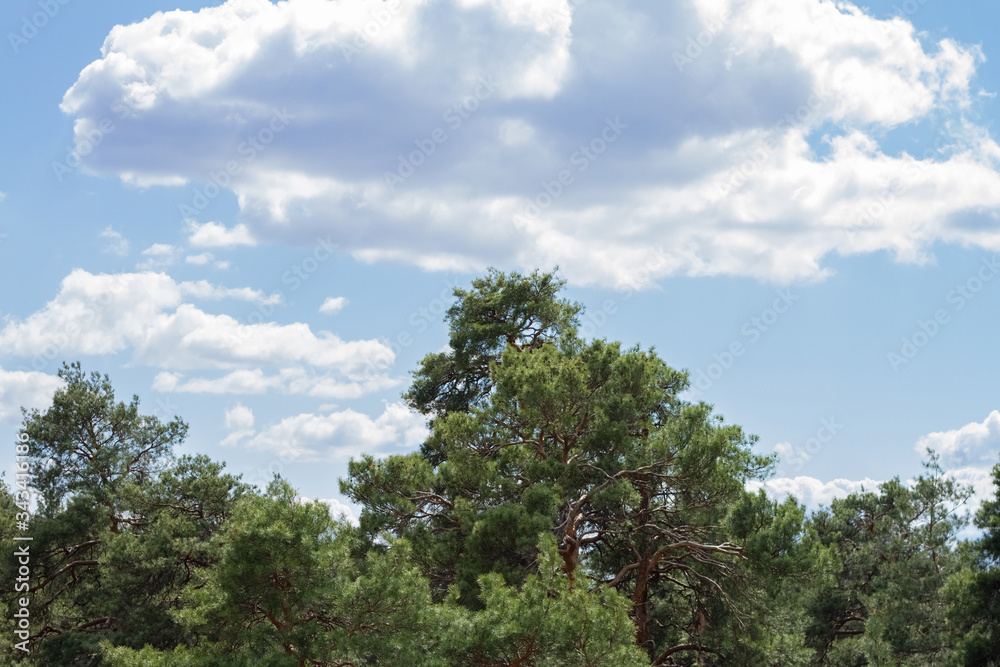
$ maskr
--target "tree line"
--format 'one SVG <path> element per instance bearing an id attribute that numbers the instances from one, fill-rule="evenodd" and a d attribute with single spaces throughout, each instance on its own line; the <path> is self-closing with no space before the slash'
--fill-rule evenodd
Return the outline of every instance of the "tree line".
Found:
<path id="1" fill-rule="evenodd" d="M 934 451 L 928 451 L 923 474 L 909 483 L 894 479 L 810 513 L 792 497 L 780 502 L 746 487 L 773 474 L 776 459 L 753 452 L 755 438 L 713 412 L 712 405 L 682 400 L 688 373 L 669 367 L 653 350 L 578 335 L 580 305 L 559 296 L 564 283 L 552 275 L 491 272 L 461 290 L 447 315 L 450 347 L 422 359 L 404 399 L 429 420 L 430 434 L 417 453 L 352 459 L 339 490 L 362 508 L 359 526 L 334 517 L 321 502 L 303 502 L 289 482 L 276 476 L 266 489 L 251 487 L 207 456 L 174 456 L 189 428 L 178 416 L 168 422 L 141 413 L 138 397 L 118 402 L 109 378 L 68 364 L 58 373 L 65 382 L 46 411 L 24 412 L 21 429 L 39 502 L 24 534 L 15 523 L 18 496 L 0 484 L 3 661 L 9 664 L 120 667 L 347 666 L 486 667 L 729 665 L 800 666 L 925 665 L 1000 666 L 1000 464 L 992 470 L 998 493 L 973 514 L 982 537 L 960 541 L 971 491 L 946 476 Z M 16 551 L 20 534 L 32 536 L 29 587 L 31 637 L 17 649 Z"/>

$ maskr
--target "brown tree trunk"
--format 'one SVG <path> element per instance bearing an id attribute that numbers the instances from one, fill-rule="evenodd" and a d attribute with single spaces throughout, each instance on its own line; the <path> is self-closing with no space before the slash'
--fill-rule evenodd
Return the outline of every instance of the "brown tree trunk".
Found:
<path id="1" fill-rule="evenodd" d="M 636 585 L 632 598 L 634 614 L 634 620 L 636 627 L 636 644 L 643 647 L 650 639 L 648 611 L 648 596 L 650 572 L 650 565 L 648 556 L 644 555 L 636 572 Z"/>

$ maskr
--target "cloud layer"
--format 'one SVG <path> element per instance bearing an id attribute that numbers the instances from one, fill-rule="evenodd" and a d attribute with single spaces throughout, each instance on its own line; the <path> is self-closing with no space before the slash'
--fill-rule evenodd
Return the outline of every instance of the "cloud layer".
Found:
<path id="1" fill-rule="evenodd" d="M 950 468 L 957 468 L 978 465 L 992 465 L 1000 460 L 1000 411 L 994 410 L 981 422 L 974 422 L 954 430 L 930 433 L 922 438 L 916 443 L 915 448 L 921 455 L 929 446 L 941 455 L 942 464 Z"/>
<path id="2" fill-rule="evenodd" d="M 40 372 L 32 371 L 8 371 L 0 368 L 0 421 L 19 422 L 21 415 L 20 411 L 22 407 L 28 410 L 35 408 L 43 410 L 51 404 L 52 397 L 56 390 L 63 386 L 63 381 L 57 377 Z"/>
<path id="3" fill-rule="evenodd" d="M 426 439 L 428 432 L 425 418 L 400 402 L 386 404 L 382 414 L 375 419 L 350 409 L 325 413 L 304 413 L 285 418 L 254 432 L 252 412 L 249 417 L 238 407 L 227 412 L 226 421 L 232 432 L 223 444 L 237 445 L 270 452 L 287 461 L 344 461 L 363 454 L 384 455 L 403 448 L 412 450 Z"/>
<path id="4" fill-rule="evenodd" d="M 919 439 L 913 448 L 922 458 L 928 447 L 940 455 L 940 464 L 947 474 L 961 484 L 971 486 L 974 492 L 966 507 L 974 511 L 986 500 L 995 496 L 991 472 L 993 466 L 1000 463 L 1000 411 L 994 410 L 981 422 L 973 422 L 955 430 L 931 433 Z M 746 487 L 753 491 L 763 488 L 768 494 L 779 498 L 791 495 L 811 509 L 830 504 L 831 500 L 864 490 L 875 491 L 881 482 L 867 478 L 863 481 L 837 479 L 827 482 L 808 476 L 774 478 L 765 482 L 751 482 Z M 788 443 L 779 443 L 774 449 L 784 460 L 794 453 Z"/>
<path id="5" fill-rule="evenodd" d="M 0 347 L 6 354 L 33 358 L 32 364 L 73 355 L 107 355 L 130 350 L 135 363 L 166 369 L 153 382 L 156 390 L 202 393 L 261 393 L 271 390 L 334 398 L 359 396 L 365 392 L 394 386 L 395 382 L 375 369 L 387 367 L 395 358 L 392 349 L 377 340 L 346 341 L 327 331 L 314 331 L 306 323 L 278 324 L 263 317 L 282 301 L 280 295 L 269 295 L 247 288 L 223 288 L 204 281 L 178 283 L 164 273 L 92 274 L 77 268 L 62 281 L 58 295 L 43 308 L 22 320 L 7 317 L 0 331 Z M 245 319 L 210 313 L 184 300 L 189 297 L 200 300 L 232 299 L 249 302 Z M 211 376 L 187 377 L 186 373 L 216 372 Z"/>
<path id="6" fill-rule="evenodd" d="M 815 509 L 821 506 L 829 506 L 833 499 L 845 497 L 853 493 L 858 493 L 863 490 L 877 492 L 880 482 L 869 478 L 861 481 L 842 479 L 837 479 L 827 482 L 806 476 L 797 476 L 793 478 L 774 478 L 763 483 L 757 482 L 752 482 L 747 485 L 748 490 L 755 491 L 763 487 L 769 495 L 781 498 L 791 495 L 808 508 Z"/>
<path id="7" fill-rule="evenodd" d="M 905 19 L 878 20 L 850 3 L 825 0 L 692 0 L 676 3 L 546 0 L 283 0 L 230 0 L 217 8 L 159 13 L 137 24 L 114 27 L 102 47 L 102 57 L 84 68 L 61 105 L 74 118 L 78 145 L 108 116 L 117 127 L 87 159 L 85 168 L 144 185 L 190 183 L 189 208 L 225 188 L 238 196 L 242 222 L 223 236 L 208 224 L 192 229 L 204 247 L 261 241 L 304 243 L 324 233 L 360 259 L 402 261 L 431 269 L 559 265 L 575 283 L 630 284 L 642 267 L 656 276 L 735 274 L 777 281 L 821 278 L 827 255 L 887 250 L 902 261 L 924 261 L 937 241 L 1000 249 L 1000 232 L 983 223 L 1000 208 L 999 148 L 987 132 L 963 119 L 976 95 L 971 83 L 983 54 L 951 40 L 926 45 Z M 914 154 L 894 153 L 879 144 L 886 132 L 907 124 L 928 126 L 944 139 Z"/>

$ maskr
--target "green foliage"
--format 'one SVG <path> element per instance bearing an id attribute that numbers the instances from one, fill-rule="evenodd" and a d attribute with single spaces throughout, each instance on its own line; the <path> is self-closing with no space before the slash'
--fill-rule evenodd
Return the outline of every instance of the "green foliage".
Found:
<path id="1" fill-rule="evenodd" d="M 649 665 L 649 661 L 633 640 L 634 629 L 628 615 L 631 603 L 614 591 L 603 587 L 591 590 L 567 576 L 562 570 L 560 557 L 554 539 L 547 535 L 542 541 L 538 573 L 529 575 L 520 588 L 506 585 L 500 575 L 494 573 L 481 576 L 482 610 L 466 616 L 451 626 L 452 643 L 450 664 L 474 666 L 530 665 L 561 667 L 596 667 L 607 665 L 626 667 Z"/>
<path id="2" fill-rule="evenodd" d="M 949 619 L 961 637 L 959 664 L 969 667 L 1000 667 L 1000 463 L 991 470 L 996 491 L 993 499 L 984 502 L 975 517 L 975 525 L 983 531 L 982 537 L 966 547 L 967 560 L 971 562 L 949 579 L 943 594 L 949 605 L 948 614 Z"/>
<path id="3" fill-rule="evenodd" d="M 172 458 L 173 447 L 181 442 L 188 427 L 178 419 L 164 425 L 154 416 L 140 415 L 138 397 L 128 404 L 116 401 L 109 379 L 92 373 L 88 378 L 76 363 L 59 371 L 67 385 L 55 393 L 51 409 L 25 413 L 21 431 L 28 436 L 33 484 L 41 493 L 40 512 L 31 517 L 31 620 L 34 630 L 29 661 L 41 665 L 99 665 L 102 639 L 124 646 L 174 647 L 194 641 L 170 614 L 178 605 L 179 595 L 198 570 L 212 566 L 216 560 L 209 539 L 227 519 L 230 504 L 246 489 L 236 478 L 222 473 L 222 466 L 202 457 Z"/>
<path id="4" fill-rule="evenodd" d="M 107 376 L 85 375 L 78 364 L 64 366 L 51 409 L 23 414 L 42 512 L 30 518 L 32 653 L 25 657 L 4 646 L 3 663 L 76 667 L 340 667 L 370 665 L 429 667 L 768 666 L 1000 666 L 1000 464 L 993 470 L 998 494 L 975 515 L 982 538 L 958 543 L 970 492 L 945 475 L 935 454 L 929 451 L 925 473 L 907 485 L 896 479 L 836 501 L 810 516 L 793 498 L 779 502 L 746 486 L 771 474 L 773 459 L 753 453 L 754 438 L 713 412 L 711 405 L 682 401 L 688 374 L 669 367 L 654 351 L 576 335 L 580 306 L 558 297 L 563 283 L 552 275 L 491 272 L 457 295 L 448 315 L 450 348 L 422 359 L 405 399 L 431 420 L 431 434 L 418 453 L 353 459 L 339 488 L 363 507 L 359 527 L 332 518 L 325 504 L 301 502 L 291 485 L 277 477 L 262 494 L 205 456 L 172 456 L 188 426 L 140 414 L 138 398 L 118 403 Z M 0 483 L 0 546 L 13 553 L 15 504 L 9 487 Z M 12 637 L 11 586 L 5 584 L 0 630 Z M 6 558 L 0 566 L 4 582 L 13 581 L 16 565 Z"/>
<path id="5" fill-rule="evenodd" d="M 283 653 L 260 654 L 250 657 L 225 654 L 212 654 L 202 650 L 190 650 L 182 646 L 170 651 L 160 651 L 148 646 L 140 650 L 116 646 L 106 643 L 102 645 L 105 667 L 296 667 L 297 662 L 293 657 Z"/>
<path id="6" fill-rule="evenodd" d="M 276 478 L 263 496 L 249 495 L 238 501 L 224 532 L 216 538 L 222 543 L 218 565 L 207 571 L 201 586 L 189 588 L 186 594 L 187 607 L 177 615 L 200 636 L 213 639 L 200 648 L 209 655 L 260 656 L 286 654 L 293 664 L 431 664 L 422 661 L 434 642 L 436 613 L 430 609 L 430 589 L 409 560 L 408 545 L 397 540 L 385 551 L 370 551 L 360 560 L 352 555 L 357 539 L 351 528 L 332 519 L 327 506 L 319 502 L 301 503 L 288 483 Z"/>
<path id="7" fill-rule="evenodd" d="M 896 478 L 879 486 L 879 493 L 863 492 L 832 502 L 830 510 L 817 513 L 812 521 L 822 542 L 837 552 L 841 565 L 835 584 L 817 590 L 810 604 L 813 621 L 808 638 L 823 665 L 874 664 L 920 665 L 946 664 L 953 659 L 955 639 L 948 630 L 941 590 L 945 580 L 957 570 L 961 562 L 950 545 L 966 523 L 961 509 L 971 492 L 945 477 L 934 452 L 928 452 L 927 471 L 908 488 Z"/>
<path id="8" fill-rule="evenodd" d="M 127 481 L 141 483 L 163 469 L 170 457 L 173 447 L 181 443 L 186 435 L 188 426 L 178 418 L 164 425 L 156 416 L 139 415 L 139 400 L 136 395 L 129 404 L 117 402 L 109 378 L 95 373 L 88 378 L 77 363 L 63 366 L 58 375 L 67 385 L 55 392 L 52 405 L 44 414 L 37 410 L 25 414 L 22 431 L 29 437 L 32 481 L 41 498 L 44 514 L 52 516 L 76 493 L 86 493 L 90 499 L 114 511 L 117 488 Z"/>
<path id="9" fill-rule="evenodd" d="M 768 472 L 772 461 L 749 451 L 754 439 L 712 414 L 710 406 L 685 404 L 677 395 L 687 387 L 687 374 L 670 368 L 653 352 L 598 340 L 587 342 L 577 338 L 573 324 L 579 308 L 555 297 L 560 283 L 549 275 L 492 274 L 468 292 L 456 291 L 461 300 L 449 312 L 452 351 L 425 359 L 407 396 L 413 406 L 433 416 L 432 433 L 420 454 L 353 460 L 340 490 L 364 506 L 360 525 L 367 531 L 389 530 L 412 543 L 415 556 L 439 601 L 451 585 L 457 587 L 459 604 L 476 611 L 484 604 L 483 575 L 499 575 L 506 585 L 523 586 L 538 565 L 537 535 L 553 536 L 565 576 L 609 588 L 630 599 L 638 643 L 654 657 L 676 645 L 699 645 L 706 624 L 723 626 L 745 617 L 746 596 L 726 582 L 745 570 L 743 552 L 723 526 L 730 505 L 743 497 L 745 483 Z"/>
<path id="10" fill-rule="evenodd" d="M 537 348 L 546 343 L 556 342 L 575 334 L 580 305 L 555 298 L 564 281 L 557 280 L 550 274 L 534 273 L 526 277 L 515 273 L 507 274 L 491 269 L 486 277 L 473 280 L 473 290 L 454 289 L 454 293 L 459 302 L 448 311 L 446 317 L 450 327 L 450 351 L 426 356 L 415 373 L 413 386 L 404 396 L 412 407 L 425 414 L 440 416 L 453 412 L 467 411 L 490 392 L 490 363 L 497 361 L 508 345 L 520 350 Z"/>

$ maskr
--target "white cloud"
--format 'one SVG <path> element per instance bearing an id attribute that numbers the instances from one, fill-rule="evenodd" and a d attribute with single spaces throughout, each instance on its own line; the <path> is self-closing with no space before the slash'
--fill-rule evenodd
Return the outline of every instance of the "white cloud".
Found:
<path id="1" fill-rule="evenodd" d="M 104 248 L 104 252 L 108 252 L 122 256 L 127 256 L 129 248 L 129 243 L 122 233 L 115 231 L 110 225 L 101 232 L 100 237 L 109 239 L 109 244 Z"/>
<path id="2" fill-rule="evenodd" d="M 251 409 L 238 402 L 235 406 L 227 410 L 225 414 L 225 427 L 231 430 L 250 429 L 254 426 L 254 415 Z"/>
<path id="3" fill-rule="evenodd" d="M 205 252 L 193 255 L 189 255 L 185 257 L 185 263 L 192 264 L 198 266 L 205 266 L 212 262 L 215 269 L 222 270 L 230 269 L 231 263 L 229 260 L 216 260 L 213 254 L 209 252 Z"/>
<path id="4" fill-rule="evenodd" d="M 254 432 L 253 428 L 255 420 L 253 412 L 250 408 L 238 403 L 233 407 L 225 411 L 225 427 L 231 432 L 220 442 L 224 446 L 231 446 L 248 437 L 252 436 Z M 154 382 L 154 389 L 156 389 L 156 382 Z M 161 380 L 158 375 L 157 381 Z"/>
<path id="5" fill-rule="evenodd" d="M 964 106 L 968 105 L 970 80 L 982 55 L 976 48 L 961 48 L 952 40 L 944 40 L 937 44 L 936 53 L 927 53 L 918 39 L 912 24 L 901 18 L 878 20 L 850 3 L 820 1 L 789 3 L 773 1 L 748 3 L 731 23 L 732 47 L 737 46 L 754 53 L 773 53 L 777 49 L 793 53 L 799 66 L 812 73 L 817 80 L 824 83 L 836 100 L 831 116 L 835 120 L 849 119 L 860 122 L 894 126 L 921 117 L 943 102 L 955 101 Z M 696 0 L 704 21 L 710 21 L 723 7 L 732 3 L 715 0 Z"/>
<path id="6" fill-rule="evenodd" d="M 815 509 L 823 505 L 828 506 L 834 498 L 842 498 L 854 493 L 864 490 L 878 492 L 878 486 L 881 482 L 866 478 L 863 482 L 844 479 L 836 479 L 828 482 L 824 482 L 815 478 L 806 476 L 797 476 L 793 478 L 775 478 L 762 483 L 754 481 L 747 484 L 748 490 L 755 491 L 763 487 L 770 496 L 781 498 L 791 495 L 808 508 Z"/>
<path id="7" fill-rule="evenodd" d="M 332 460 L 341 461 L 364 454 L 384 454 L 403 449 L 413 449 L 424 441 L 428 434 L 425 418 L 401 403 L 387 404 L 382 414 L 375 419 L 350 409 L 327 414 L 305 413 L 282 419 L 279 423 L 268 426 L 250 437 L 241 439 L 241 444 L 250 448 L 272 452 L 286 459 L 299 461 Z"/>
<path id="8" fill-rule="evenodd" d="M 7 193 L 0 191 L 0 202 L 2 202 L 6 199 L 7 195 Z"/>
<path id="9" fill-rule="evenodd" d="M 345 297 L 328 297 L 321 305 L 319 309 L 319 313 L 330 314 L 334 314 L 342 310 L 347 305 L 348 301 Z"/>
<path id="10" fill-rule="evenodd" d="M 88 168 L 147 183 L 214 179 L 236 194 L 242 217 L 237 227 L 191 223 L 191 245 L 218 247 L 261 240 L 306 243 L 318 235 L 333 234 L 344 250 L 365 261 L 407 262 L 429 269 L 474 269 L 493 265 L 559 266 L 574 283 L 635 284 L 638 268 L 658 276 L 736 274 L 781 282 L 825 277 L 827 255 L 888 251 L 900 261 L 925 262 L 938 242 L 1000 250 L 1000 230 L 983 222 L 1000 209 L 1000 148 L 987 131 L 963 120 L 975 98 L 969 84 L 983 58 L 978 48 L 947 40 L 925 45 L 905 18 L 878 20 L 849 2 L 696 0 L 668 3 L 547 0 L 420 0 L 372 5 L 345 0 L 233 0 L 197 12 L 165 11 L 133 25 L 114 27 L 105 42 L 101 58 L 87 66 L 65 96 L 61 109 L 81 120 L 95 121 L 122 95 L 138 113 L 106 139 L 109 148 L 89 157 Z M 892 152 L 880 143 L 888 128 L 932 126 L 928 132 L 946 131 L 948 148 L 913 155 Z M 388 18 L 370 39 L 358 40 L 377 10 Z M 271 129 L 276 109 L 287 117 L 280 134 Z M 386 173 L 410 173 L 402 182 L 387 183 Z M 694 40 L 710 26 L 708 47 Z"/>
<path id="11" fill-rule="evenodd" d="M 966 467 L 949 470 L 948 473 L 958 482 L 963 485 L 971 486 L 974 493 L 965 506 L 973 517 L 983 502 L 987 500 L 993 500 L 996 496 L 997 490 L 993 483 L 992 472 L 992 466 L 981 466 L 979 467 Z M 971 530 L 966 531 L 960 536 L 964 538 L 971 538 L 976 536 L 974 526 L 970 526 Z"/>
<path id="12" fill-rule="evenodd" d="M 142 252 L 143 256 L 156 257 L 165 257 L 174 255 L 177 251 L 176 248 L 168 244 L 157 243 L 151 246 Z"/>
<path id="13" fill-rule="evenodd" d="M 754 492 L 761 488 L 771 497 L 781 500 L 789 496 L 793 496 L 810 510 L 815 510 L 822 506 L 829 506 L 833 499 L 845 497 L 863 490 L 878 493 L 878 487 L 881 482 L 867 478 L 862 481 L 839 479 L 826 482 L 808 476 L 797 476 L 793 478 L 775 478 L 762 483 L 755 481 L 747 483 L 747 489 Z M 983 501 L 994 498 L 996 493 L 991 474 L 991 466 L 946 469 L 946 474 L 962 486 L 972 486 L 973 494 L 960 511 L 969 510 L 973 516 Z M 960 539 L 974 538 L 978 533 L 972 525 L 958 535 Z"/>
<path id="14" fill-rule="evenodd" d="M 981 422 L 973 422 L 954 430 L 930 433 L 918 440 L 914 449 L 922 455 L 928 446 L 940 454 L 942 467 L 959 482 L 973 487 L 974 493 L 967 506 L 974 514 L 983 501 L 994 498 L 996 493 L 991 473 L 994 465 L 1000 462 L 1000 411 L 994 410 Z M 969 529 L 961 537 L 976 537 L 974 529 Z"/>
<path id="15" fill-rule="evenodd" d="M 157 391 L 168 392 L 204 394 L 262 394 L 272 391 L 287 394 L 305 395 L 320 398 L 351 399 L 398 386 L 402 381 L 382 375 L 373 375 L 372 379 L 339 380 L 326 374 L 311 373 L 300 366 L 282 368 L 279 372 L 269 375 L 260 369 L 236 370 L 215 378 L 196 377 L 185 381 L 182 373 L 163 371 L 155 377 L 153 386 Z"/>
<path id="16" fill-rule="evenodd" d="M 510 118 L 501 122 L 498 131 L 498 137 L 501 143 L 506 146 L 511 147 L 528 144 L 535 140 L 536 136 L 536 129 L 524 120 L 519 118 Z"/>
<path id="17" fill-rule="evenodd" d="M 346 341 L 327 331 L 313 331 L 306 323 L 279 324 L 275 322 L 244 323 L 229 315 L 208 313 L 183 300 L 187 295 L 205 299 L 236 298 L 263 305 L 280 302 L 280 295 L 265 296 L 257 290 L 220 288 L 203 281 L 178 283 L 164 273 L 103 274 L 94 275 L 77 268 L 62 281 L 58 295 L 43 308 L 22 320 L 10 317 L 0 329 L 0 349 L 11 355 L 31 356 L 56 349 L 60 354 L 104 355 L 131 349 L 133 361 L 173 371 L 156 377 L 157 387 L 164 391 L 186 389 L 179 384 L 181 371 L 237 371 L 264 378 L 264 368 L 277 368 L 281 387 L 292 393 L 312 393 L 316 395 L 337 395 L 340 387 L 348 385 L 341 393 L 356 396 L 370 387 L 393 383 L 378 370 L 395 361 L 391 348 L 376 340 Z M 238 392 L 240 387 L 230 381 L 230 390 Z M 259 304 L 250 312 L 260 315 Z"/>
<path id="18" fill-rule="evenodd" d="M 305 322 L 281 325 L 272 322 L 246 325 L 229 316 L 208 314 L 189 304 L 182 304 L 172 313 L 161 314 L 144 329 L 145 339 L 136 343 L 137 360 L 166 368 L 182 369 L 209 368 L 224 370 L 237 368 L 246 364 L 265 363 L 285 366 L 289 364 L 306 364 L 323 369 L 339 369 L 350 377 L 361 378 L 380 358 L 390 358 L 391 350 L 377 341 L 345 341 L 326 331 L 313 332 Z"/>
<path id="19" fill-rule="evenodd" d="M 205 265 L 212 261 L 215 257 L 210 253 L 207 252 L 194 255 L 188 255 L 185 259 L 186 263 L 192 264 L 200 266 Z"/>
<path id="20" fill-rule="evenodd" d="M 1000 460 L 1000 411 L 994 410 L 981 422 L 974 422 L 954 430 L 931 433 L 921 438 L 915 445 L 915 449 L 922 455 L 928 446 L 941 455 L 942 467 L 957 468 L 978 464 L 982 465 L 987 464 L 991 466 Z"/>
<path id="21" fill-rule="evenodd" d="M 225 288 L 213 285 L 206 281 L 202 280 L 195 282 L 187 281 L 179 283 L 182 294 L 208 300 L 233 299 L 242 300 L 268 305 L 275 305 L 283 302 L 283 297 L 279 292 L 265 297 L 262 291 L 249 288 Z"/>
<path id="22" fill-rule="evenodd" d="M 841 479 L 825 482 L 812 477 L 798 476 L 794 478 L 777 478 L 764 482 L 752 481 L 747 484 L 747 489 L 754 492 L 762 488 L 770 497 L 780 500 L 793 496 L 809 510 L 813 511 L 823 506 L 829 507 L 832 500 L 863 491 L 877 493 L 880 482 L 870 479 L 859 481 Z M 946 474 L 962 486 L 972 486 L 973 494 L 963 507 L 957 508 L 959 516 L 967 510 L 973 517 L 983 501 L 995 498 L 996 489 L 993 483 L 990 467 L 968 467 L 946 470 Z M 956 535 L 957 539 L 974 539 L 980 536 L 980 531 L 971 523 Z"/>
<path id="23" fill-rule="evenodd" d="M 355 514 L 354 509 L 349 505 L 337 499 L 330 498 L 326 499 L 318 499 L 315 501 L 329 506 L 330 513 L 334 518 L 344 520 L 355 526 L 359 525 L 359 521 Z M 308 497 L 303 496 L 298 499 L 303 503 L 313 502 Z"/>
<path id="24" fill-rule="evenodd" d="M 940 454 L 940 462 L 945 474 L 964 485 L 971 485 L 975 493 L 966 506 L 974 512 L 984 500 L 993 497 L 995 490 L 992 483 L 991 470 L 1000 460 L 1000 411 L 994 410 L 981 422 L 973 422 L 957 429 L 940 432 L 933 432 L 918 439 L 914 449 L 923 458 L 928 447 Z M 821 505 L 828 505 L 833 498 L 840 498 L 863 489 L 875 491 L 881 482 L 870 479 L 859 481 L 840 479 L 827 482 L 808 476 L 797 476 L 793 478 L 777 478 L 761 482 L 756 481 L 748 483 L 747 488 L 754 491 L 764 487 L 768 494 L 778 498 L 792 495 L 808 507 L 815 508 Z M 792 447 L 787 443 L 780 443 L 775 446 L 775 451 L 785 461 L 793 456 Z"/>
<path id="25" fill-rule="evenodd" d="M 51 404 L 52 397 L 56 390 L 64 386 L 64 382 L 56 376 L 36 371 L 10 371 L 0 368 L 0 421 L 19 421 L 21 415 L 19 411 L 22 407 L 29 410 L 36 408 L 43 410 Z"/>
<path id="26" fill-rule="evenodd" d="M 794 457 L 795 452 L 793 446 L 787 442 L 782 442 L 775 445 L 774 451 L 779 457 L 779 461 L 785 462 Z"/>
<path id="27" fill-rule="evenodd" d="M 214 222 L 199 224 L 194 221 L 188 221 L 189 244 L 194 247 L 200 247 L 223 248 L 241 245 L 253 246 L 257 243 L 246 224 L 238 224 L 231 228 L 227 228 L 222 224 Z"/>
<path id="28" fill-rule="evenodd" d="M 180 250 L 177 248 L 168 244 L 157 243 L 142 251 L 142 255 L 147 258 L 136 265 L 137 269 L 143 271 L 151 271 L 167 267 L 173 265 L 176 260 Z"/>
<path id="29" fill-rule="evenodd" d="M 324 503 L 330 507 L 330 511 L 333 516 L 337 518 L 342 518 L 354 526 L 358 526 L 359 522 L 352 508 L 348 505 L 336 499 L 329 498 L 327 499 L 318 499 L 318 502 Z"/>

